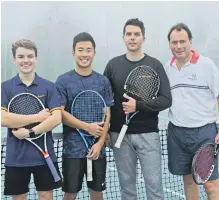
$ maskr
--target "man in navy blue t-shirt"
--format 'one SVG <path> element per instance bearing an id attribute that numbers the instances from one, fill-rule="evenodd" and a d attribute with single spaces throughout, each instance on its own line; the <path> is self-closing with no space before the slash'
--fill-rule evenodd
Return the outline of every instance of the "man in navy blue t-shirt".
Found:
<path id="1" fill-rule="evenodd" d="M 86 174 L 86 165 L 87 157 L 93 160 L 93 181 L 88 181 L 87 184 L 89 191 L 92 200 L 102 200 L 102 192 L 105 188 L 106 160 L 104 144 L 105 138 L 108 131 L 110 116 L 110 108 L 113 104 L 113 98 L 110 83 L 106 77 L 92 70 L 91 64 L 95 55 L 95 43 L 91 35 L 84 32 L 75 36 L 73 43 L 73 49 L 72 53 L 75 59 L 76 65 L 75 69 L 68 72 L 58 77 L 56 84 L 59 93 L 61 97 L 63 128 L 63 133 L 64 137 L 63 142 L 63 182 L 64 180 L 63 189 L 65 193 L 64 199 L 69 200 L 76 199 L 77 193 L 81 190 L 84 174 Z M 104 124 L 100 122 L 94 123 L 87 123 L 79 120 L 70 114 L 71 105 L 76 95 L 85 90 L 93 90 L 99 93 L 105 101 L 107 106 L 107 118 Z M 97 143 L 93 145 L 93 146 L 87 155 L 87 150 L 80 135 L 77 132 L 75 128 L 86 130 L 90 134 L 99 138 Z"/>
<path id="2" fill-rule="evenodd" d="M 52 190 L 56 188 L 61 187 L 62 181 L 55 182 L 43 156 L 39 150 L 31 143 L 24 139 L 28 137 L 32 134 L 36 135 L 47 132 L 47 144 L 48 152 L 58 172 L 57 159 L 53 147 L 53 142 L 51 130 L 61 123 L 61 113 L 60 102 L 55 84 L 38 76 L 34 71 L 37 63 L 37 47 L 32 41 L 23 39 L 15 42 L 12 46 L 12 51 L 14 64 L 17 66 L 18 74 L 11 79 L 1 83 L 1 108 L 2 126 L 8 127 L 6 158 L 5 164 L 6 168 L 5 177 L 5 185 L 4 194 L 13 196 L 13 200 L 23 199 L 27 199 L 27 193 L 29 190 L 29 185 L 31 174 L 34 176 L 34 181 L 38 195 L 38 199 L 44 199 L 53 200 L 53 195 Z M 24 115 L 9 113 L 7 108 L 10 101 L 14 96 L 21 93 L 30 93 L 38 97 L 42 102 L 46 108 L 37 114 L 31 115 Z M 36 122 L 42 122 L 38 125 L 37 125 L 31 129 L 19 128 Z M 37 139 L 39 143 L 43 143 L 43 136 L 42 138 Z"/>

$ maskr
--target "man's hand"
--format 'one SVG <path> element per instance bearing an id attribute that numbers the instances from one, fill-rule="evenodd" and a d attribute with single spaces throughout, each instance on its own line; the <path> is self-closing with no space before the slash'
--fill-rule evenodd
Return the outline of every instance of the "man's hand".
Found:
<path id="1" fill-rule="evenodd" d="M 129 95 L 124 94 L 123 96 L 128 100 L 128 102 L 124 102 L 122 103 L 123 107 L 123 112 L 124 110 L 125 114 L 128 114 L 136 111 L 136 100 L 131 97 L 127 96 Z"/>
<path id="2" fill-rule="evenodd" d="M 87 156 L 87 158 L 94 160 L 97 160 L 99 158 L 100 152 L 102 148 L 102 146 L 98 141 L 97 143 L 93 145 L 89 152 Z"/>
<path id="3" fill-rule="evenodd" d="M 219 133 L 218 133 L 215 138 L 215 143 L 219 144 Z"/>
<path id="4" fill-rule="evenodd" d="M 49 111 L 49 109 L 44 109 L 38 113 L 39 122 L 42 122 L 50 116 L 51 114 Z"/>
<path id="5" fill-rule="evenodd" d="M 88 127 L 86 131 L 90 134 L 98 138 L 99 137 L 102 135 L 104 129 L 103 128 L 104 122 L 101 122 L 97 123 L 90 123 L 89 122 Z"/>
<path id="6" fill-rule="evenodd" d="M 12 130 L 12 132 L 14 135 L 16 137 L 21 140 L 21 139 L 25 139 L 25 138 L 29 137 L 29 130 L 24 128 L 20 128 L 16 130 Z"/>

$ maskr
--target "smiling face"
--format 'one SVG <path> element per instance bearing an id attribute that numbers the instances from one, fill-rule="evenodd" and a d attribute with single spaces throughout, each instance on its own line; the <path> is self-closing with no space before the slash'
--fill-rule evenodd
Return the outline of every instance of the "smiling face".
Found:
<path id="1" fill-rule="evenodd" d="M 184 61 L 188 59 L 191 53 L 192 47 L 192 42 L 189 38 L 187 32 L 183 29 L 179 30 L 181 31 L 175 30 L 174 29 L 170 35 L 170 38 L 169 45 L 173 55 L 175 56 L 177 60 L 182 61 Z"/>
<path id="2" fill-rule="evenodd" d="M 140 50 L 143 43 L 145 39 L 144 35 L 143 35 L 140 27 L 133 25 L 128 25 L 127 27 L 126 25 L 125 32 L 123 38 L 123 40 L 126 46 L 128 51 L 133 52 L 138 52 Z"/>
<path id="3" fill-rule="evenodd" d="M 37 58 L 33 49 L 29 49 L 22 47 L 18 47 L 16 50 L 15 55 L 13 59 L 14 64 L 16 65 L 20 74 L 27 75 L 34 73 L 34 70 L 36 66 L 37 62 Z"/>
<path id="4" fill-rule="evenodd" d="M 75 49 L 72 53 L 75 59 L 75 60 L 77 67 L 82 68 L 87 68 L 91 67 L 92 62 L 95 55 L 95 51 L 93 46 L 91 42 L 89 41 L 81 41 L 76 44 Z"/>

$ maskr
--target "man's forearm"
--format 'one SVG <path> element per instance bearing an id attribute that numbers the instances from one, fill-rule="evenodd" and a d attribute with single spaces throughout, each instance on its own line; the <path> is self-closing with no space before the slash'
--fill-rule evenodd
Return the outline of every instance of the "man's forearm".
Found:
<path id="1" fill-rule="evenodd" d="M 87 131 L 88 127 L 87 128 L 87 123 L 84 122 L 79 120 L 69 113 L 63 109 L 62 110 L 62 122 L 66 125 L 73 128 L 83 129 L 83 130 Z"/>
<path id="2" fill-rule="evenodd" d="M 23 127 L 30 124 L 40 122 L 40 118 L 39 118 L 38 114 L 30 115 L 23 115 L 11 113 L 9 113 L 6 111 L 2 110 L 1 113 L 1 125 L 5 127 L 12 128 L 18 128 Z"/>
<path id="3" fill-rule="evenodd" d="M 160 79 L 160 87 L 158 93 L 157 98 L 146 101 L 137 101 L 136 104 L 136 110 L 144 112 L 159 112 L 171 107 L 172 103 L 172 97 L 170 88 L 170 84 L 167 76 L 162 66 L 161 66 L 157 68 Z"/>
<path id="4" fill-rule="evenodd" d="M 32 128 L 35 134 L 39 134 L 44 133 L 50 131 L 60 124 L 61 124 L 61 110 L 54 110 L 52 113 L 52 115 L 48 117 L 48 118 L 38 125 Z"/>
<path id="5" fill-rule="evenodd" d="M 111 116 L 110 107 L 108 107 L 107 110 L 107 115 L 106 120 L 104 124 L 104 129 L 103 133 L 99 139 L 98 142 L 100 142 L 102 146 L 105 142 L 105 140 L 108 133 L 110 121 Z"/>
<path id="6" fill-rule="evenodd" d="M 136 101 L 136 109 L 137 111 L 148 112 L 159 112 L 164 110 L 168 108 L 172 105 L 172 100 L 171 93 L 167 93 L 167 94 L 157 97 L 159 98 L 153 99 L 152 99 L 146 102 L 147 101 Z"/>

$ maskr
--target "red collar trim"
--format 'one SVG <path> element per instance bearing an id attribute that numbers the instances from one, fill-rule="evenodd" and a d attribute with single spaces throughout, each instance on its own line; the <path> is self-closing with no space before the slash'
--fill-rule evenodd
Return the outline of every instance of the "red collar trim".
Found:
<path id="1" fill-rule="evenodd" d="M 200 56 L 195 50 L 191 50 L 191 51 L 193 54 L 192 59 L 191 57 L 190 63 L 194 63 L 193 64 L 197 63 L 198 60 Z M 170 65 L 172 65 L 176 59 L 176 58 L 174 55 L 171 60 Z"/>

